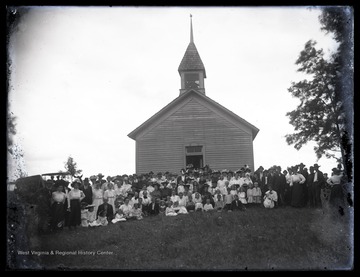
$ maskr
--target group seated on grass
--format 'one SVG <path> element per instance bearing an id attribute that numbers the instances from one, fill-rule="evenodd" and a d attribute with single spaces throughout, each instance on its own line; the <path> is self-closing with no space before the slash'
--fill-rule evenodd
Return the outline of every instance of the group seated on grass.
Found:
<path id="1" fill-rule="evenodd" d="M 94 175 L 82 180 L 82 176 L 76 176 L 75 180 L 70 184 L 59 178 L 47 182 L 47 187 L 52 190 L 50 225 L 52 230 L 62 229 L 66 225 L 70 229 L 77 226 L 105 226 L 110 223 L 131 220 L 140 220 L 145 217 L 158 215 L 173 216 L 195 212 L 219 212 L 246 211 L 246 207 L 255 206 L 270 208 L 289 205 L 295 207 L 305 207 L 308 203 L 312 208 L 321 206 L 320 195 L 316 195 L 317 189 L 306 191 L 314 183 L 319 184 L 323 190 L 333 182 L 342 179 L 330 178 L 331 182 L 323 177 L 322 173 L 318 170 L 319 166 L 315 164 L 318 180 L 314 180 L 314 167 L 310 167 L 311 174 L 305 174 L 303 163 L 289 168 L 281 173 L 281 167 L 275 166 L 265 171 L 261 166 L 253 173 L 247 165 L 236 171 L 224 170 L 220 171 L 212 170 L 207 166 L 199 170 L 183 169 L 177 174 L 167 172 L 155 174 L 151 171 L 147 174 L 119 175 L 113 177 L 109 176 L 105 179 L 103 174 Z M 337 176 L 342 176 L 339 171 L 333 173 Z M 303 185 L 307 182 L 307 186 Z"/>

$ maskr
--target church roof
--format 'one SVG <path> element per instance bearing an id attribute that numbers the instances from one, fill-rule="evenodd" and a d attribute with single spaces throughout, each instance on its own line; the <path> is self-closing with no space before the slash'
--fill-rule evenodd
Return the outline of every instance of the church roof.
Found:
<path id="1" fill-rule="evenodd" d="M 191 90 L 188 92 L 180 95 L 167 105 L 134 130 L 127 136 L 135 140 L 150 130 L 155 127 L 170 116 L 182 106 L 188 100 L 192 97 L 196 97 L 199 101 L 212 110 L 220 115 L 240 128 L 245 128 L 242 126 L 245 126 L 251 130 L 252 135 L 252 139 L 254 139 L 259 131 L 259 129 L 242 118 L 205 95 L 195 90 Z"/>
<path id="2" fill-rule="evenodd" d="M 200 70 L 204 72 L 204 78 L 206 78 L 206 73 L 204 65 L 202 61 L 195 45 L 193 41 L 191 41 L 188 46 L 181 62 L 178 69 L 179 73 L 182 71 L 187 71 Z"/>

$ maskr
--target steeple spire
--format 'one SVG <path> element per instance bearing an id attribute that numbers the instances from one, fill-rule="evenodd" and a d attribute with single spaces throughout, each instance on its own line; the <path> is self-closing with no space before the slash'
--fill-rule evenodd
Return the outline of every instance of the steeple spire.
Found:
<path id="1" fill-rule="evenodd" d="M 192 16 L 190 13 L 190 43 L 193 43 L 194 42 L 193 37 L 193 33 L 192 20 Z"/>
<path id="2" fill-rule="evenodd" d="M 180 94 L 184 93 L 190 90 L 195 90 L 201 93 L 205 94 L 204 82 L 204 78 L 206 78 L 206 73 L 204 65 L 196 48 L 193 37 L 192 16 L 190 13 L 190 42 L 187 48 L 183 58 L 179 66 L 178 71 L 181 77 L 181 85 Z"/>

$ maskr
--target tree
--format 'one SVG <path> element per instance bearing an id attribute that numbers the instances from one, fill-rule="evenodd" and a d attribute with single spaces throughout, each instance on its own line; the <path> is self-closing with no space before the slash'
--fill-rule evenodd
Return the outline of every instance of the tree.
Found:
<path id="1" fill-rule="evenodd" d="M 65 164 L 65 168 L 71 175 L 71 176 L 75 177 L 76 174 L 79 174 L 83 171 L 78 169 L 77 168 L 77 164 L 71 156 L 69 156 Z"/>
<path id="2" fill-rule="evenodd" d="M 336 152 L 341 152 L 341 158 L 337 160 L 343 164 L 348 181 L 352 181 L 352 162 L 353 108 L 353 14 L 351 9 L 336 7 L 324 8 L 319 18 L 323 31 L 333 34 L 333 38 L 339 44 L 338 48 L 328 59 L 324 59 L 324 53 L 322 49 L 316 49 L 316 42 L 312 40 L 308 41 L 294 64 L 299 65 L 298 71 L 307 74 L 309 78 L 296 83 L 292 81 L 292 85 L 288 90 L 295 97 L 301 99 L 297 109 L 285 114 L 290 118 L 290 122 L 294 127 L 295 133 L 286 135 L 286 140 L 289 145 L 293 145 L 298 150 L 309 141 L 314 141 L 318 144 L 314 148 L 318 160 L 324 155 L 328 158 L 336 158 Z"/>

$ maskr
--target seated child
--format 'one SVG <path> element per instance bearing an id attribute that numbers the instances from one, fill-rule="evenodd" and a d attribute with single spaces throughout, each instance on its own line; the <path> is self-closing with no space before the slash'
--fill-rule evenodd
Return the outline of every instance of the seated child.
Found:
<path id="1" fill-rule="evenodd" d="M 278 199 L 277 192 L 272 189 L 272 185 L 269 185 L 269 190 L 265 193 L 264 197 L 264 201 L 263 204 L 265 208 L 274 208 L 275 204 L 276 203 Z"/>
<path id="2" fill-rule="evenodd" d="M 202 211 L 203 209 L 202 198 L 199 192 L 196 192 L 192 195 L 195 196 L 191 198 L 193 198 L 193 202 L 195 203 L 195 211 Z"/>
<path id="3" fill-rule="evenodd" d="M 159 214 L 164 215 L 165 213 L 166 208 L 166 204 L 165 200 L 160 200 L 159 209 Z"/>
<path id="4" fill-rule="evenodd" d="M 186 209 L 190 212 L 194 212 L 195 208 L 195 203 L 193 202 L 191 194 L 189 196 L 188 194 L 188 199 Z"/>
<path id="5" fill-rule="evenodd" d="M 175 201 L 173 204 L 173 208 L 176 213 L 179 214 L 188 214 L 187 209 L 186 211 L 186 207 L 182 206 L 180 206 L 178 201 Z"/>
<path id="6" fill-rule="evenodd" d="M 83 227 L 87 227 L 89 226 L 88 219 L 88 210 L 85 208 L 87 208 L 87 204 L 86 202 L 82 202 L 81 205 L 81 226 Z"/>
<path id="7" fill-rule="evenodd" d="M 207 212 L 210 211 L 214 210 L 213 205 L 211 203 L 209 198 L 207 198 L 206 201 L 205 205 L 203 206 L 203 210 Z"/>
<path id="8" fill-rule="evenodd" d="M 111 222 L 114 223 L 121 221 L 126 221 L 126 219 L 122 211 L 123 210 L 118 209 L 118 210 L 115 215 L 114 220 L 113 218 Z"/>
<path id="9" fill-rule="evenodd" d="M 215 205 L 214 209 L 218 211 L 219 212 L 221 212 L 223 210 L 224 206 L 224 201 L 222 200 L 222 196 L 221 194 L 217 194 L 217 200 L 215 201 Z"/>
<path id="10" fill-rule="evenodd" d="M 168 202 L 167 203 L 167 207 L 165 211 L 165 215 L 168 216 L 177 216 L 177 214 L 172 206 L 173 203 L 170 201 Z"/>
<path id="11" fill-rule="evenodd" d="M 231 206 L 231 204 L 234 199 L 234 195 L 237 195 L 235 194 L 237 193 L 233 194 L 232 193 L 233 189 L 228 188 L 228 193 L 226 196 L 225 194 L 224 209 L 225 210 L 229 212 L 232 211 Z M 235 185 L 234 185 L 231 187 L 235 189 Z M 236 189 L 235 191 L 236 192 Z"/>
<path id="12" fill-rule="evenodd" d="M 230 194 L 234 196 L 236 194 L 238 194 L 238 191 L 235 184 L 231 186 Z"/>
<path id="13" fill-rule="evenodd" d="M 247 204 L 246 195 L 246 191 L 245 193 L 246 189 L 245 186 L 241 186 L 240 189 L 239 194 L 238 192 L 239 199 L 242 203 L 243 204 Z"/>
<path id="14" fill-rule="evenodd" d="M 130 215 L 131 213 L 131 217 L 136 219 L 139 220 L 143 219 L 143 213 L 138 203 L 135 203 L 132 209 Z"/>

